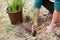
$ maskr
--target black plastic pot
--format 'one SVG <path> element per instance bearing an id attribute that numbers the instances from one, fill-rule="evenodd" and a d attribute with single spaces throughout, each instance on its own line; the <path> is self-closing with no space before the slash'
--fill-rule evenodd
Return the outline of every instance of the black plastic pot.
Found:
<path id="1" fill-rule="evenodd" d="M 22 11 L 17 11 L 19 12 L 7 12 L 9 16 L 10 20 L 12 24 L 18 24 L 23 22 L 23 16 Z"/>

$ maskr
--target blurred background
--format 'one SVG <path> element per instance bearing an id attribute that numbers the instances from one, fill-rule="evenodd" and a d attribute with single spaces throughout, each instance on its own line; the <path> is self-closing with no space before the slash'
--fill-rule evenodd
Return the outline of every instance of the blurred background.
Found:
<path id="1" fill-rule="evenodd" d="M 19 25 L 13 25 L 11 24 L 8 14 L 6 12 L 8 11 L 6 10 L 8 5 L 7 5 L 7 1 L 6 0 L 0 0 L 0 40 L 60 40 L 60 28 L 57 28 L 55 29 L 57 31 L 55 32 L 56 34 L 53 33 L 51 35 L 45 36 L 43 34 L 38 33 L 37 37 L 33 37 L 31 36 L 31 32 L 28 32 L 29 30 L 28 29 L 32 29 L 30 28 L 31 27 L 31 23 L 34 19 L 33 18 L 34 18 L 34 14 L 33 14 L 34 12 L 33 12 L 33 4 L 34 4 L 34 0 L 24 0 L 25 3 L 25 5 L 23 6 L 23 20 L 24 22 L 22 24 L 19 24 Z M 48 13 L 48 10 L 44 8 L 43 5 L 40 10 L 42 10 L 40 11 L 40 16 L 42 16 L 42 18 L 44 13 L 46 13 L 47 14 Z M 29 19 L 32 21 L 29 21 L 29 22 L 25 22 L 26 21 L 26 16 L 28 16 Z M 26 26 L 28 31 L 26 32 L 25 28 L 22 27 L 22 25 L 24 25 L 24 27 Z M 43 21 L 41 26 L 43 26 L 46 23 Z M 54 2 L 54 0 L 50 0 L 50 1 Z M 49 18 L 51 20 L 51 18 Z M 43 20 L 43 19 L 40 19 Z M 49 24 L 49 22 L 48 23 Z M 10 0 L 11 1 L 11 0 Z M 11 3 L 11 2 L 10 2 Z M 56 34 L 57 34 L 57 35 Z"/>

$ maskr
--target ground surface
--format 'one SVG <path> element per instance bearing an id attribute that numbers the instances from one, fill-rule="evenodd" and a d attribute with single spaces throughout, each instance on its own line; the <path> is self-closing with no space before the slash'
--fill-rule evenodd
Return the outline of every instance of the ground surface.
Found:
<path id="1" fill-rule="evenodd" d="M 39 22 L 38 20 L 39 24 L 41 24 L 39 27 L 41 28 L 37 30 L 37 34 L 36 37 L 31 36 L 31 24 L 32 26 L 31 22 L 23 22 L 22 24 L 18 25 L 13 25 L 11 24 L 8 16 L 6 12 L 7 5 L 5 1 L 6 0 L 0 0 L 0 40 L 60 40 L 60 20 L 59 18 L 57 25 L 56 23 L 54 32 L 48 35 L 42 35 L 45 33 L 43 33 L 45 30 L 46 26 L 48 26 L 51 20 L 52 16 L 51 14 L 49 17 L 45 18 L 45 16 L 42 16 L 42 18 L 40 18 Z M 24 8 L 24 12 L 26 16 L 27 14 L 28 12 L 28 14 L 33 16 L 32 13 L 31 8 L 32 10 L 33 0 L 29 1 L 30 0 L 27 0 L 27 2 Z M 49 12 L 44 8 L 42 7 L 41 13 L 45 13 Z M 43 14 L 39 14 L 41 15 Z M 47 20 L 48 18 L 48 22 Z"/>

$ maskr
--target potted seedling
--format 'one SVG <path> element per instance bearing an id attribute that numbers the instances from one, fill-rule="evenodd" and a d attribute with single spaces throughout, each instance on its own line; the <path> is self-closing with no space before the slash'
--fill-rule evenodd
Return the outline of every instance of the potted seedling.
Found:
<path id="1" fill-rule="evenodd" d="M 7 12 L 9 16 L 10 20 L 12 24 L 22 23 L 23 21 L 23 15 L 22 11 L 24 3 L 23 4 L 23 0 L 9 0 L 11 1 L 7 0 L 6 0 L 8 5 L 7 10 Z"/>

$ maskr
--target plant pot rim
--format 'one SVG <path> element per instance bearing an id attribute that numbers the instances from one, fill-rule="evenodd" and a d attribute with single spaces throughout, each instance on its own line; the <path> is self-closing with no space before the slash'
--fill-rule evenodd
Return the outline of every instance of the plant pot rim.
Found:
<path id="1" fill-rule="evenodd" d="M 7 13 L 16 13 L 21 11 L 23 10 L 18 10 L 20 11 L 10 12 L 7 11 Z"/>
<path id="2" fill-rule="evenodd" d="M 7 12 L 5 13 L 16 13 L 22 11 L 22 9 L 14 12 L 8 12 L 8 6 L 7 8 Z"/>

